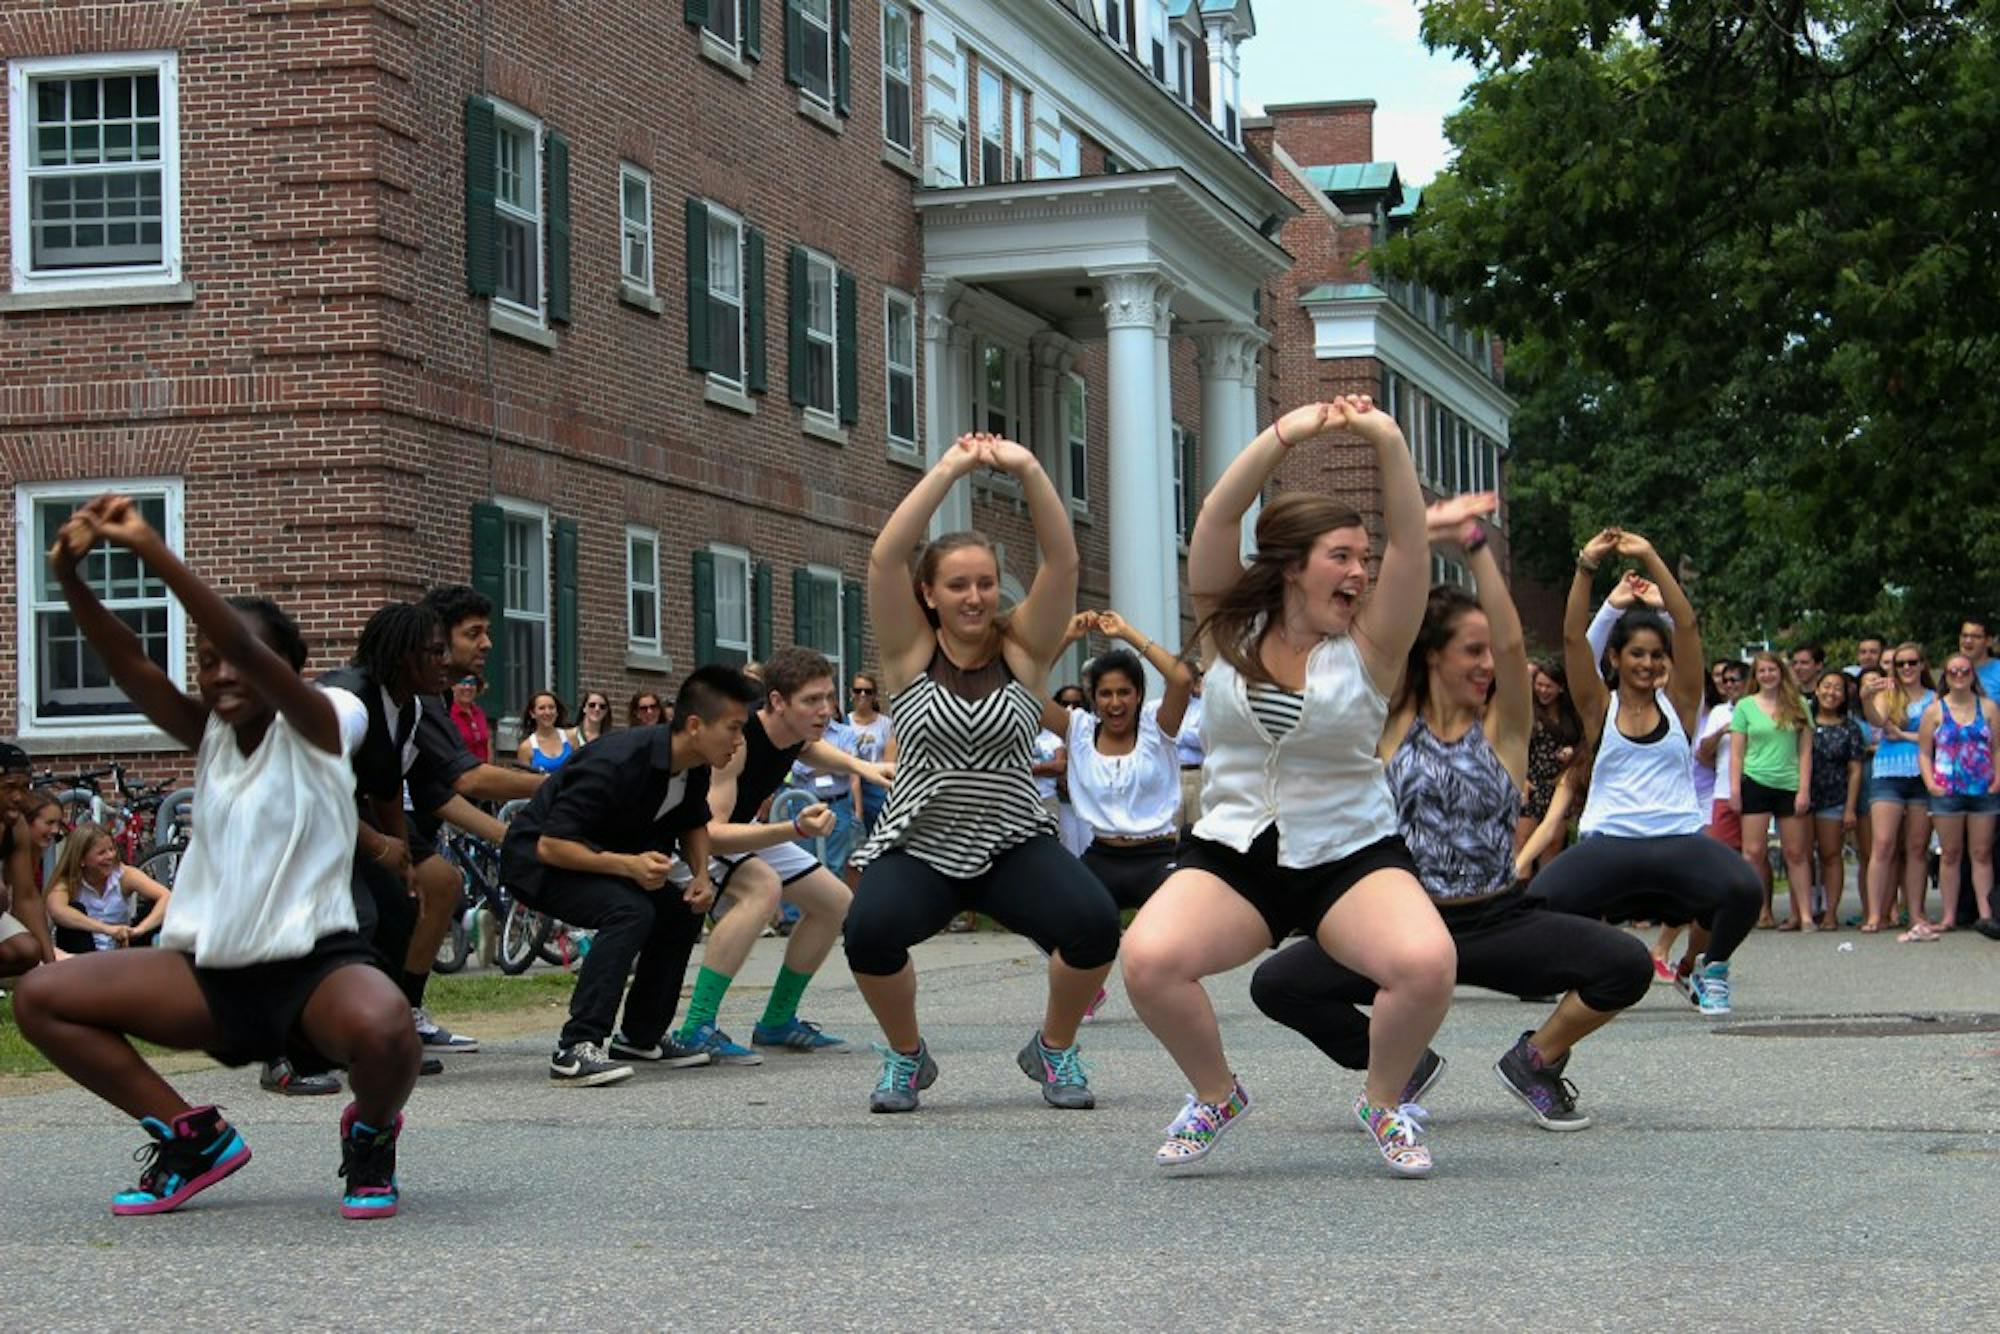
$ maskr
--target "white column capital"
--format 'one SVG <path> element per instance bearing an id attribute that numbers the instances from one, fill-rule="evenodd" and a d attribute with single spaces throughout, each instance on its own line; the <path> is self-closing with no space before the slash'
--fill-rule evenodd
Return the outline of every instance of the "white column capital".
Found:
<path id="1" fill-rule="evenodd" d="M 1184 325 L 1183 330 L 1195 343 L 1199 374 L 1204 381 L 1215 379 L 1242 379 L 1246 362 L 1254 367 L 1258 341 L 1255 330 L 1247 326 L 1225 322 L 1198 322 Z"/>
<path id="2" fill-rule="evenodd" d="M 946 336 L 954 322 L 952 312 L 963 288 L 957 280 L 940 275 L 926 274 L 920 278 L 925 323 L 924 336 L 928 339 L 940 339 Z"/>
<path id="3" fill-rule="evenodd" d="M 1161 314 L 1166 308 L 1174 286 L 1170 279 L 1158 269 L 1137 269 L 1094 274 L 1101 286 L 1105 299 L 1102 306 L 1107 330 L 1133 327 L 1155 329 Z"/>
<path id="4" fill-rule="evenodd" d="M 1054 329 L 1044 329 L 1029 336 L 1029 348 L 1032 364 L 1037 370 L 1048 369 L 1060 373 L 1066 373 L 1073 369 L 1081 350 L 1081 344 Z"/>

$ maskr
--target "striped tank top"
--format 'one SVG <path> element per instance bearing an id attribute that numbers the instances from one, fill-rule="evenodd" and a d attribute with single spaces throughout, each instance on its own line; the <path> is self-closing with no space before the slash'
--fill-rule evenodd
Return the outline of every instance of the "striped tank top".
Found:
<path id="1" fill-rule="evenodd" d="M 1057 833 L 1057 822 L 1044 805 L 1031 772 L 1034 739 L 1040 730 L 1041 703 L 1008 670 L 1002 657 L 975 669 L 959 669 L 938 649 L 925 669 L 892 700 L 898 748 L 895 779 L 873 835 L 850 863 L 863 868 L 889 849 L 902 849 L 946 876 L 965 880 L 987 872 L 998 855 L 1036 835 Z"/>

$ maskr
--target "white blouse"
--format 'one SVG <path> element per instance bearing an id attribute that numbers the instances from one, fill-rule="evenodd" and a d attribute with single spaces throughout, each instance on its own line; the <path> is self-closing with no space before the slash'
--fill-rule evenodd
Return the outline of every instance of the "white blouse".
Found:
<path id="1" fill-rule="evenodd" d="M 1071 709 L 1067 733 L 1068 759 L 1067 784 L 1073 808 L 1095 835 L 1122 838 L 1144 838 L 1176 832 L 1180 808 L 1179 761 L 1173 739 L 1162 732 L 1157 719 L 1158 701 L 1148 703 L 1140 710 L 1137 737 L 1131 753 L 1106 757 L 1095 748 L 1099 719 L 1082 709 Z"/>

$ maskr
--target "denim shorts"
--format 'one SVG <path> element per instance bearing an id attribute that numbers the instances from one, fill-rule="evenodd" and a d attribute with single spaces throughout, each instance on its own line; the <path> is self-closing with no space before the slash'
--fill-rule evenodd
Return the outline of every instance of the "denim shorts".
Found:
<path id="1" fill-rule="evenodd" d="M 1992 793 L 1938 794 L 1929 798 L 1929 806 L 1933 816 L 1990 815 L 2000 812 L 2000 797 Z"/>
<path id="2" fill-rule="evenodd" d="M 1846 813 L 1844 804 L 1815 809 L 1812 814 L 1816 820 L 1839 822 L 1844 819 Z"/>
<path id="3" fill-rule="evenodd" d="M 1871 777 L 1865 795 L 1868 804 L 1897 804 L 1922 807 L 1928 806 L 1931 799 L 1922 779 L 1915 775 L 1898 777 Z"/>

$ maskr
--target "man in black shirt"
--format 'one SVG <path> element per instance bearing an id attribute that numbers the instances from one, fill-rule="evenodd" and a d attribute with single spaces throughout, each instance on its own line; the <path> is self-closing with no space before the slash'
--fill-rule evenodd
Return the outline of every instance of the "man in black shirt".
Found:
<path id="1" fill-rule="evenodd" d="M 625 993 L 620 1048 L 636 1057 L 671 1064 L 705 1063 L 705 1054 L 675 1061 L 661 1044 L 677 1001 L 687 956 L 715 892 L 709 878 L 708 789 L 712 769 L 728 764 L 739 748 L 749 707 L 760 698 L 757 688 L 733 667 L 701 666 L 683 682 L 675 703 L 673 727 L 630 728 L 592 743 L 554 773 L 509 828 L 502 850 L 502 875 L 520 900 L 567 923 L 597 930 L 580 970 L 567 1020 L 549 1064 L 552 1081 L 577 1086 L 605 1085 L 630 1077 L 632 1067 L 611 1062 L 604 1050 Z M 675 898 L 662 900 L 661 891 L 671 884 Z"/>

